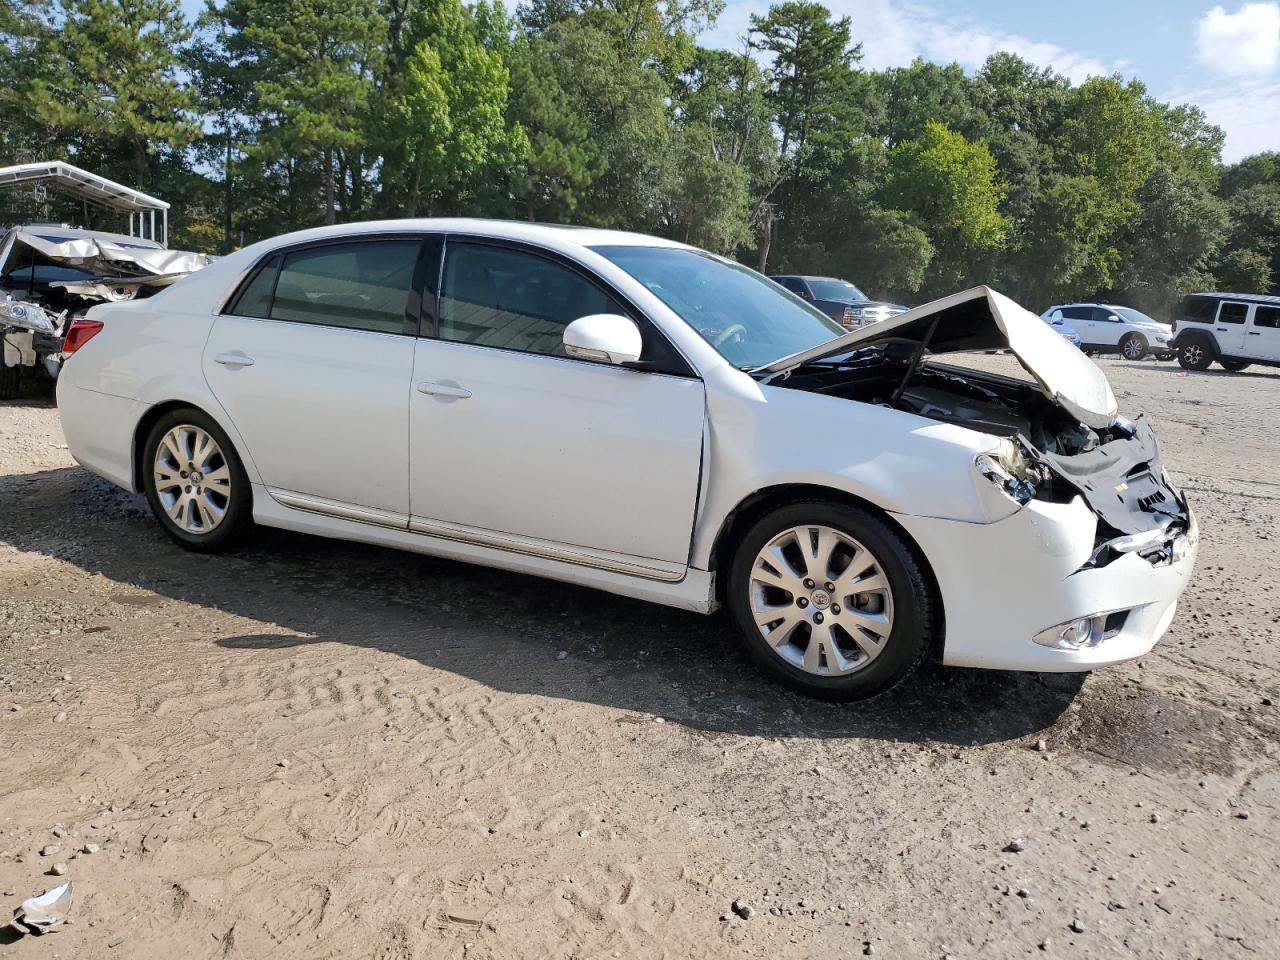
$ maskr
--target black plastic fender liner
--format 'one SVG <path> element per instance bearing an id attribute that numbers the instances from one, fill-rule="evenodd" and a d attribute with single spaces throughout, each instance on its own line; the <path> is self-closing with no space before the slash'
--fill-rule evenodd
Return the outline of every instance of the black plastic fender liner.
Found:
<path id="1" fill-rule="evenodd" d="M 1181 497 L 1168 482 L 1155 436 L 1145 418 L 1139 417 L 1132 425 L 1129 436 L 1118 436 L 1090 450 L 1072 455 L 1040 454 L 1059 476 L 1076 488 L 1101 519 L 1121 534 L 1144 533 L 1172 521 L 1186 528 L 1188 513 Z"/>

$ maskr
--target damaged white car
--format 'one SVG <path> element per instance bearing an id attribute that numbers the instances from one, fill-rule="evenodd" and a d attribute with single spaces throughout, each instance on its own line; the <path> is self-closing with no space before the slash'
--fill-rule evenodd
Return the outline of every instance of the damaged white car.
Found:
<path id="1" fill-rule="evenodd" d="M 508 571 L 544 576 L 707 613 L 727 605 L 749 656 L 774 677 L 811 695 L 847 700 L 876 695 L 904 679 L 926 657 L 964 666 L 1047 671 L 1086 670 L 1144 655 L 1168 628 L 1195 559 L 1199 533 L 1185 498 L 1171 484 L 1145 420 L 1124 420 L 1099 368 L 1032 314 L 987 288 L 973 289 L 852 333 L 754 271 L 686 245 L 627 233 L 469 220 L 410 220 L 325 228 L 266 241 L 227 257 L 146 300 L 95 307 L 57 388 L 69 449 L 81 464 L 126 488 L 144 492 L 163 530 L 188 549 L 225 549 L 253 523 L 426 552 Z M 953 366 L 949 355 L 1009 348 L 1030 376 L 1022 380 Z"/>
<path id="2" fill-rule="evenodd" d="M 211 261 L 207 255 L 164 249 L 157 241 L 107 232 L 78 229 L 63 225 L 33 225 L 11 228 L 0 241 L 0 400 L 15 397 L 22 372 L 38 372 L 56 379 L 64 350 L 63 339 L 71 324 L 94 304 L 144 298 Z"/>

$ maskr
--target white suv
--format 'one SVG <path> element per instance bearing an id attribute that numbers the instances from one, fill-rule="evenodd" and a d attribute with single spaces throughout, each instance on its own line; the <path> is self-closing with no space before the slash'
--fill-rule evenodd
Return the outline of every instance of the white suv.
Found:
<path id="1" fill-rule="evenodd" d="M 1169 326 L 1161 323 L 1133 308 L 1103 304 L 1079 303 L 1051 307 L 1041 317 L 1047 321 L 1062 320 L 1078 334 L 1082 341 L 1081 349 L 1088 353 L 1118 353 L 1130 360 L 1140 360 L 1152 352 L 1160 359 L 1172 359 L 1174 354 L 1170 344 L 1172 332 Z"/>
<path id="2" fill-rule="evenodd" d="M 1207 369 L 1215 360 L 1226 370 L 1238 373 L 1253 363 L 1280 367 L 1280 296 L 1220 293 L 1199 293 L 1185 297 L 1179 307 L 1174 325 L 1175 336 L 1172 342 L 1181 367 L 1199 371 Z"/>

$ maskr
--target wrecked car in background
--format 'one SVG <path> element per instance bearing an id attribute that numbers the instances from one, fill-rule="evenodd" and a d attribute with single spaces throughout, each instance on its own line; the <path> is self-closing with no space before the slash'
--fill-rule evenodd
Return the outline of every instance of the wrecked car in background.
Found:
<path id="1" fill-rule="evenodd" d="M 3 368 L 0 372 L 0 400 L 16 396 L 19 378 L 25 370 L 56 378 L 60 369 L 64 339 L 71 325 L 93 305 L 145 297 L 209 263 L 211 258 L 203 254 L 164 249 L 158 242 L 139 237 L 53 225 L 36 225 L 11 228 L 0 241 L 0 338 L 3 342 Z"/>
<path id="2" fill-rule="evenodd" d="M 212 261 L 204 254 L 167 250 L 170 203 L 63 161 L 44 161 L 0 167 L 0 190 L 32 190 L 26 206 L 39 210 L 39 220 L 53 220 L 46 202 L 48 187 L 126 220 L 128 233 L 80 229 L 64 224 L 43 222 L 9 228 L 0 240 L 0 400 L 16 396 L 21 375 L 34 373 L 56 379 L 65 354 L 75 347 L 76 324 L 94 304 L 142 299 Z"/>

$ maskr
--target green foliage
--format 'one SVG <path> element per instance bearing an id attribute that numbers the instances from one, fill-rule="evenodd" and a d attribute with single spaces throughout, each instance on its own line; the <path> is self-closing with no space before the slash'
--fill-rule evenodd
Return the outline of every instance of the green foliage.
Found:
<path id="1" fill-rule="evenodd" d="M 1280 154 L 1266 153 L 1223 167 L 1221 133 L 1196 106 L 1159 103 L 1136 81 L 1098 77 L 1078 86 L 1009 52 L 996 53 L 977 71 L 926 62 L 874 73 L 861 69 L 860 23 L 809 0 L 783 0 L 752 16 L 739 50 L 699 49 L 695 38 L 719 14 L 723 0 L 532 0 L 512 16 L 499 0 L 211 0 L 196 23 L 186 21 L 178 0 L 0 0 L 0 150 L 8 163 L 61 156 L 174 201 L 174 242 L 227 249 L 256 238 L 326 221 L 439 212 L 581 222 L 663 234 L 765 266 L 843 275 L 881 296 L 914 302 L 977 283 L 991 284 L 1034 306 L 1067 299 L 1127 300 L 1158 314 L 1187 290 L 1218 286 L 1274 290 L 1280 281 Z M 0 216 L 84 218 L 79 205 L 20 193 L 0 196 Z"/>

